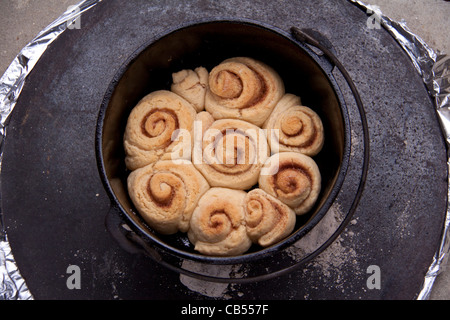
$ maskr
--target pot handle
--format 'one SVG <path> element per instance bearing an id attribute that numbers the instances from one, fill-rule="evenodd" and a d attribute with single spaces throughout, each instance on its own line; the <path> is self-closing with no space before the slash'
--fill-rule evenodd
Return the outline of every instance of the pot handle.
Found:
<path id="1" fill-rule="evenodd" d="M 362 126 L 364 143 L 363 145 L 364 153 L 362 173 L 356 194 L 350 209 L 346 217 L 347 223 L 353 215 L 362 196 L 367 178 L 370 158 L 370 135 L 368 123 L 363 103 L 356 86 L 346 69 L 336 56 L 335 51 L 330 41 L 317 31 L 312 31 L 309 29 L 300 29 L 296 27 L 291 27 L 290 31 L 295 39 L 300 42 L 305 43 L 318 49 L 323 52 L 323 57 L 336 67 L 340 71 L 351 90 L 359 112 Z M 341 224 L 341 229 L 345 227 L 346 223 Z M 333 237 L 328 240 L 330 241 L 334 241 Z M 340 234 L 340 230 L 335 234 Z"/>
<path id="2" fill-rule="evenodd" d="M 323 56 L 339 70 L 344 77 L 352 92 L 358 108 L 363 126 L 365 147 L 364 150 L 365 159 L 369 159 L 369 146 L 370 142 L 368 125 L 365 111 L 363 103 L 355 84 L 344 66 L 335 55 L 335 51 L 330 41 L 318 31 L 307 29 L 300 29 L 292 26 L 290 30 L 293 36 L 297 41 L 305 43 L 318 49 L 323 52 Z M 365 161 L 364 178 L 367 171 L 368 161 Z"/>
<path id="3" fill-rule="evenodd" d="M 235 280 L 231 278 L 224 278 L 205 275 L 193 272 L 165 261 L 160 254 L 131 229 L 126 222 L 120 209 L 116 205 L 112 204 L 105 218 L 105 227 L 110 234 L 122 249 L 131 254 L 139 254 L 150 258 L 161 265 L 172 271 L 181 275 L 181 274 L 200 280 L 217 282 L 222 283 L 239 282 L 239 279 Z"/>
<path id="4" fill-rule="evenodd" d="M 122 249 L 131 254 L 141 254 L 149 256 L 157 261 L 161 261 L 162 259 L 158 252 L 147 243 L 133 231 L 125 221 L 119 208 L 112 204 L 108 213 L 105 218 L 105 226 L 107 230 L 114 239 Z"/>
<path id="5" fill-rule="evenodd" d="M 321 53 L 319 53 L 313 50 L 313 51 L 324 63 L 323 67 L 327 68 L 326 72 L 331 72 L 335 68 L 336 64 L 331 58 L 330 60 L 330 55 L 335 56 L 336 52 L 330 40 L 321 33 L 316 30 L 307 28 L 303 29 L 299 29 L 295 27 L 291 27 L 291 32 L 293 36 L 296 40 L 300 42 L 305 43 L 321 51 Z"/>

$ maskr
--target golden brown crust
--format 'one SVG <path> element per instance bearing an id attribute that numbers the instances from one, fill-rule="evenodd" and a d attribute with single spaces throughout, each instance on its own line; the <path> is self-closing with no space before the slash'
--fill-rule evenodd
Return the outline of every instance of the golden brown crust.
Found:
<path id="1" fill-rule="evenodd" d="M 245 57 L 235 57 L 224 61 L 212 69 L 209 75 L 209 85 L 206 93 L 205 104 L 205 108 L 212 114 L 215 119 L 222 119 L 227 118 L 244 120 L 259 126 L 261 126 L 270 114 L 277 103 L 284 94 L 284 85 L 280 77 L 272 68 L 257 60 Z"/>
<path id="2" fill-rule="evenodd" d="M 128 178 L 128 191 L 132 201 L 138 211 L 147 223 L 157 231 L 163 234 L 172 234 L 178 231 L 187 232 L 191 215 L 201 196 L 209 189 L 209 185 L 202 175 L 197 171 L 190 161 L 184 160 L 171 161 L 169 160 L 163 160 L 147 166 L 137 169 L 130 174 Z"/>
<path id="3" fill-rule="evenodd" d="M 263 127 L 267 132 L 272 153 L 290 151 L 303 153 L 309 156 L 317 155 L 323 147 L 324 139 L 324 131 L 322 121 L 315 111 L 301 104 L 300 98 L 291 94 L 286 94 L 279 102 L 270 116 L 265 123 Z"/>
<path id="4" fill-rule="evenodd" d="M 280 77 L 272 68 L 257 60 L 245 57 L 235 57 L 224 61 L 208 72 L 205 68 L 187 69 L 172 74 L 173 81 L 170 90 L 161 90 L 150 93 L 138 103 L 129 116 L 124 136 L 125 163 L 130 172 L 127 183 L 129 195 L 138 212 L 152 229 L 161 234 L 187 233 L 189 239 L 199 253 L 212 256 L 233 256 L 245 253 L 253 243 L 265 247 L 273 245 L 288 237 L 295 228 L 296 216 L 309 212 L 317 201 L 321 187 L 321 177 L 317 165 L 310 156 L 316 155 L 323 148 L 324 134 L 321 119 L 313 110 L 302 105 L 299 97 L 292 94 L 285 94 L 285 87 Z"/>
<path id="5" fill-rule="evenodd" d="M 282 240 L 291 234 L 295 226 L 296 220 L 296 215 L 292 209 L 277 199 L 273 197 L 261 189 L 254 189 L 246 195 L 244 206 L 246 213 L 246 226 L 248 235 L 253 242 L 265 247 L 272 245 Z"/>
<path id="6" fill-rule="evenodd" d="M 179 96 L 169 91 L 161 90 L 151 93 L 146 96 L 133 108 L 128 119 L 124 137 L 124 146 L 126 154 L 125 162 L 128 169 L 133 170 L 155 162 L 159 160 L 176 159 L 181 158 L 186 159 L 190 159 L 192 142 L 194 120 L 196 115 L 196 111 L 191 104 Z"/>
<path id="7" fill-rule="evenodd" d="M 262 129 L 247 122 L 241 120 L 229 119 L 222 119 L 214 122 L 205 133 L 203 137 L 201 159 L 195 159 L 193 163 L 213 187 L 226 187 L 243 190 L 251 187 L 257 183 L 260 171 L 269 154 L 269 150 L 265 134 Z"/>
<path id="8" fill-rule="evenodd" d="M 243 204 L 247 192 L 226 188 L 211 188 L 203 195 L 194 211 L 192 215 L 188 236 L 191 242 L 195 245 L 195 249 L 201 253 L 206 255 L 221 256 L 229 256 L 242 254 L 250 248 L 251 242 L 247 234 L 245 224 L 245 214 Z"/>
<path id="9" fill-rule="evenodd" d="M 268 159 L 263 169 L 259 178 L 259 187 L 271 195 L 275 197 L 293 209 L 297 215 L 305 214 L 313 207 L 319 195 L 321 187 L 321 176 L 317 165 L 313 159 L 300 153 L 292 152 L 282 152 L 274 155 Z"/>

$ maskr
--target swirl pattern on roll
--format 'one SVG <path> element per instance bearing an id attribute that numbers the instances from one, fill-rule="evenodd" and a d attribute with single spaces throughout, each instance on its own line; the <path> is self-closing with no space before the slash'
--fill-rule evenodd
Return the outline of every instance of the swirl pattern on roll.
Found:
<path id="1" fill-rule="evenodd" d="M 228 118 L 244 120 L 259 126 L 263 124 L 285 92 L 284 84 L 277 72 L 262 62 L 246 57 L 235 57 L 224 61 L 211 70 L 205 100 L 205 108 L 212 114 L 215 119 L 221 119 Z"/>
<path id="2" fill-rule="evenodd" d="M 212 187 L 226 187 L 244 190 L 249 188 L 257 183 L 260 171 L 270 153 L 265 133 L 262 129 L 250 123 L 241 120 L 231 119 L 223 119 L 221 120 L 216 120 L 206 131 L 203 137 L 202 152 L 194 152 L 194 156 L 193 163 L 204 176 Z"/>
<path id="3" fill-rule="evenodd" d="M 268 129 L 269 144 L 273 153 L 277 152 L 293 151 L 303 153 L 309 156 L 314 156 L 318 154 L 323 147 L 324 139 L 324 131 L 322 121 L 315 111 L 307 107 L 302 105 L 299 97 L 292 94 L 286 94 L 278 103 L 272 113 L 263 126 L 264 129 Z"/>
<path id="4" fill-rule="evenodd" d="M 183 98 L 172 92 L 164 90 L 160 90 L 151 93 L 146 96 L 134 107 L 129 116 L 126 127 L 124 137 L 124 147 L 126 154 L 125 162 L 128 169 L 133 170 L 155 162 L 159 160 L 178 159 L 190 159 L 191 155 L 190 153 L 193 140 L 192 136 L 194 121 L 196 116 L 196 112 L 193 106 Z"/>
<path id="5" fill-rule="evenodd" d="M 162 160 L 144 167 L 137 169 L 130 174 L 127 182 L 129 195 L 133 203 L 138 211 L 144 219 L 153 229 L 162 234 L 173 234 L 178 231 L 187 232 L 191 216 L 201 196 L 209 189 L 209 185 L 202 175 L 198 172 L 191 162 L 187 160 L 179 160 L 175 162 L 170 160 Z"/>
<path id="6" fill-rule="evenodd" d="M 293 210 L 288 206 L 279 200 L 273 197 L 261 189 L 252 189 L 246 196 L 244 206 L 246 213 L 246 226 L 248 235 L 253 242 L 265 247 L 272 245 L 286 238 L 294 229 L 296 221 L 296 216 Z"/>
<path id="7" fill-rule="evenodd" d="M 319 195 L 321 187 L 321 176 L 318 166 L 312 158 L 303 154 L 294 152 L 283 152 L 271 156 L 267 161 L 263 169 L 259 178 L 259 187 L 292 208 L 297 215 L 304 214 L 311 210 Z"/>
<path id="8" fill-rule="evenodd" d="M 319 169 L 312 157 L 320 152 L 324 144 L 324 128 L 321 120 L 316 112 L 302 104 L 300 97 L 286 92 L 284 83 L 276 71 L 261 61 L 246 57 L 235 57 L 223 61 L 210 71 L 202 67 L 172 73 L 172 82 L 169 90 L 158 90 L 147 95 L 132 109 L 127 122 L 124 135 L 125 165 L 130 173 L 127 181 L 128 193 L 136 211 L 154 232 L 169 236 L 178 232 L 186 233 L 197 252 L 211 256 L 234 256 L 246 253 L 253 244 L 265 248 L 280 242 L 291 235 L 295 228 L 297 216 L 311 212 L 318 199 L 322 184 Z"/>
<path id="9" fill-rule="evenodd" d="M 188 236 L 189 240 L 194 244 L 195 250 L 205 255 L 218 256 L 229 256 L 242 254 L 248 250 L 252 243 L 246 232 L 245 219 L 245 215 L 243 203 L 246 196 L 246 192 L 227 188 L 211 188 L 202 196 L 192 215 Z"/>

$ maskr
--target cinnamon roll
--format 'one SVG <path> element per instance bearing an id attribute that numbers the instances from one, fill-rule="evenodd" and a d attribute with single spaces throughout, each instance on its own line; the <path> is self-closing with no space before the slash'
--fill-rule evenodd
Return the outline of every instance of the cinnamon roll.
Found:
<path id="1" fill-rule="evenodd" d="M 277 103 L 285 93 L 284 83 L 276 71 L 262 62 L 248 57 L 235 57 L 224 61 L 211 70 L 208 81 L 209 85 L 206 92 L 205 105 L 206 110 L 210 112 L 216 120 L 225 118 L 242 119 L 258 126 L 262 125 L 268 117 Z"/>
<path id="2" fill-rule="evenodd" d="M 263 247 L 267 247 L 276 243 L 282 240 L 291 234 L 295 226 L 296 220 L 296 216 L 293 210 L 288 206 L 270 195 L 261 189 L 254 189 L 247 194 L 244 202 L 244 206 L 246 214 L 246 224 L 247 232 L 251 240 L 255 243 L 257 243 Z"/>
<path id="3" fill-rule="evenodd" d="M 303 154 L 294 152 L 284 152 L 273 155 L 269 158 L 261 172 L 259 179 L 259 187 L 292 208 L 297 215 L 305 214 L 311 209 L 317 200 L 321 187 L 321 176 L 317 165 L 312 158 Z"/>
<path id="4" fill-rule="evenodd" d="M 191 162 L 187 160 L 180 160 L 175 162 L 170 160 L 163 160 L 135 170 L 129 175 L 127 183 L 130 197 L 137 210 L 143 218 L 153 229 L 162 234 L 173 234 L 178 231 L 187 232 L 191 216 L 201 196 L 209 189 L 209 185 L 202 175 L 198 172 Z"/>
<path id="5" fill-rule="evenodd" d="M 246 192 L 227 188 L 211 188 L 200 199 L 197 206 L 193 212 L 188 233 L 188 238 L 195 245 L 195 250 L 205 255 L 224 256 L 229 256 L 242 254 L 248 250 L 252 243 L 246 232 L 245 219 L 245 215 L 243 203 L 246 196 Z"/>
<path id="6" fill-rule="evenodd" d="M 198 164 L 202 162 L 202 142 L 204 134 L 210 127 L 214 123 L 214 119 L 210 113 L 206 111 L 202 111 L 197 114 L 194 126 L 194 146 L 192 152 L 192 161 L 194 164 Z"/>
<path id="7" fill-rule="evenodd" d="M 126 154 L 125 162 L 128 169 L 133 170 L 154 162 L 158 160 L 179 159 L 190 159 L 193 139 L 192 134 L 196 112 L 193 106 L 183 98 L 172 92 L 164 90 L 160 90 L 151 93 L 146 96 L 134 107 L 129 116 L 126 127 L 124 137 L 124 147 Z"/>
<path id="8" fill-rule="evenodd" d="M 208 80 L 209 74 L 207 70 L 203 67 L 199 67 L 193 70 L 186 69 L 172 74 L 173 82 L 171 86 L 171 91 L 179 95 L 185 99 L 193 105 L 197 112 L 204 110 L 205 104 L 205 100 L 206 88 L 208 84 Z"/>
<path id="9" fill-rule="evenodd" d="M 278 103 L 270 116 L 267 120 L 263 127 L 267 132 L 269 139 L 269 144 L 273 153 L 278 152 L 293 151 L 303 153 L 309 156 L 314 156 L 319 153 L 323 146 L 324 140 L 324 131 L 322 121 L 316 112 L 306 106 L 302 106 L 300 98 L 292 94 L 286 94 Z"/>
<path id="10" fill-rule="evenodd" d="M 196 116 L 195 121 L 198 121 L 199 126 L 200 125 L 198 129 L 199 137 L 202 138 L 204 134 L 211 126 L 214 122 L 215 121 L 211 114 L 210 113 L 206 111 L 201 111 L 203 112 L 199 112 Z"/>
<path id="11" fill-rule="evenodd" d="M 222 119 L 214 122 L 204 134 L 200 153 L 196 152 L 193 155 L 201 155 L 200 160 L 196 157 L 192 162 L 205 177 L 212 187 L 226 187 L 244 190 L 249 188 L 257 183 L 259 174 L 261 169 L 269 155 L 269 150 L 266 137 L 264 131 L 260 128 L 245 121 L 233 119 Z"/>

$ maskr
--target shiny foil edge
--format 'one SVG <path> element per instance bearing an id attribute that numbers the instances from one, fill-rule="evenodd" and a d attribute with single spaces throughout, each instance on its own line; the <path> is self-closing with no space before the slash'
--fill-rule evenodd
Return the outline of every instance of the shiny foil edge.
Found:
<path id="1" fill-rule="evenodd" d="M 410 58 L 415 68 L 422 78 L 430 96 L 433 100 L 447 148 L 447 170 L 448 174 L 447 207 L 439 248 L 435 254 L 426 274 L 424 280 L 421 290 L 417 297 L 417 300 L 429 300 L 431 291 L 437 276 L 444 271 L 447 262 L 450 249 L 450 203 L 448 199 L 450 198 L 450 154 L 449 150 L 450 146 L 450 57 L 446 54 L 435 51 L 427 45 L 423 39 L 413 33 L 407 26 L 405 21 L 397 22 L 384 15 L 381 11 L 378 6 L 366 4 L 358 0 L 348 0 L 358 6 L 372 17 L 394 37 Z"/>
<path id="2" fill-rule="evenodd" d="M 63 14 L 44 29 L 29 43 L 23 48 L 13 61 L 0 79 L 0 172 L 3 155 L 3 148 L 6 135 L 8 120 L 16 104 L 25 83 L 26 78 L 45 51 L 52 42 L 57 39 L 60 34 L 69 28 L 82 14 L 103 0 L 84 0 L 75 5 L 71 6 Z M 9 243 L 3 221 L 3 213 L 0 211 L 0 300 L 35 300 L 27 286 L 25 280 L 21 275 L 16 263 L 11 249 Z"/>
<path id="3" fill-rule="evenodd" d="M 434 98 L 436 109 L 447 145 L 450 146 L 450 58 L 446 55 L 437 53 L 428 46 L 423 40 L 408 29 L 405 22 L 396 22 L 383 15 L 378 7 L 369 5 L 357 0 L 347 0 L 358 6 L 369 14 L 375 14 L 383 27 L 391 33 L 408 55 L 417 71 L 421 76 L 430 94 Z M 24 85 L 26 78 L 49 45 L 73 22 L 83 13 L 103 0 L 84 0 L 66 12 L 41 32 L 19 53 L 0 80 L 0 171 L 3 152 L 3 142 L 6 134 L 6 130 L 9 117 L 12 112 Z M 16 265 L 3 225 L 0 224 L 0 300 L 29 300 L 33 298 Z M 418 297 L 419 300 L 428 299 L 436 277 L 442 270 L 447 260 L 450 246 L 450 207 L 447 211 L 441 242 L 425 277 L 423 287 Z M 450 173 L 450 158 L 448 159 L 448 167 Z M 450 198 L 450 186 L 447 193 Z"/>

